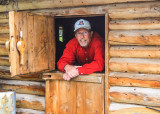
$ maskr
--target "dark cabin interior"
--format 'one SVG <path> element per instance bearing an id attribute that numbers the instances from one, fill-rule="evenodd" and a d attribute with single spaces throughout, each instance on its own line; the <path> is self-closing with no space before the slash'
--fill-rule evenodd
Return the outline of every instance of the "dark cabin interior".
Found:
<path id="1" fill-rule="evenodd" d="M 55 29 L 56 33 L 55 31 L 56 39 L 56 63 L 57 63 L 59 59 L 62 55 L 63 53 L 64 48 L 65 50 L 65 46 L 68 42 L 68 41 L 74 37 L 74 24 L 77 20 L 81 19 L 85 19 L 89 21 L 91 25 L 92 29 L 92 30 L 98 32 L 104 39 L 105 37 L 105 16 L 96 16 L 92 17 L 80 17 L 64 18 L 56 18 L 55 21 Z M 60 26 L 63 27 L 63 42 L 59 40 L 59 28 Z M 57 70 L 57 66 L 56 64 L 56 68 Z"/>

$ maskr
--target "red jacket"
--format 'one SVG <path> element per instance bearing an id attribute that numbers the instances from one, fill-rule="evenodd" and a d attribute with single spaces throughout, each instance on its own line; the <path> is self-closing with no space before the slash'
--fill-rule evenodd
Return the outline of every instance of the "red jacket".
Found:
<path id="1" fill-rule="evenodd" d="M 78 68 L 79 74 L 90 74 L 94 72 L 101 71 L 104 69 L 104 62 L 105 64 L 104 57 L 104 41 L 102 37 L 97 33 L 95 32 L 93 35 L 92 39 L 87 48 L 84 48 L 80 46 L 76 38 L 74 38 L 67 43 L 66 48 L 65 48 L 62 56 L 59 60 L 57 64 L 59 70 L 63 71 L 64 73 L 64 67 L 66 64 L 73 65 L 75 62 L 76 59 L 80 65 L 84 65 L 83 66 Z"/>

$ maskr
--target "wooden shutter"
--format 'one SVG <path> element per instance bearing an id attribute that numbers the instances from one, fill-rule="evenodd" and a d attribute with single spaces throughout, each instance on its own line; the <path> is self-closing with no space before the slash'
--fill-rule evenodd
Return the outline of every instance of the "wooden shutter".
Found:
<path id="1" fill-rule="evenodd" d="M 11 74 L 12 76 L 26 74 L 39 72 L 49 70 L 54 70 L 55 68 L 55 41 L 54 18 L 52 17 L 42 16 L 24 12 L 10 12 L 9 14 L 10 34 L 10 54 L 11 70 Z M 23 35 L 22 39 L 25 43 L 25 47 L 24 54 L 22 54 L 18 51 L 17 44 L 17 43 L 20 39 L 20 32 L 21 30 Z M 23 64 L 20 63 L 22 59 L 22 55 L 24 55 Z"/>

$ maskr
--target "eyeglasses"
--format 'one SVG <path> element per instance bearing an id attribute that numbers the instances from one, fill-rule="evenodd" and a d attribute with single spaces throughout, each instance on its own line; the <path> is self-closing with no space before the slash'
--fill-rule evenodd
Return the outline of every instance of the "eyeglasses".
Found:
<path id="1" fill-rule="evenodd" d="M 90 33 L 87 31 L 83 32 L 77 32 L 76 35 L 78 36 L 82 36 L 82 35 L 86 36 Z"/>

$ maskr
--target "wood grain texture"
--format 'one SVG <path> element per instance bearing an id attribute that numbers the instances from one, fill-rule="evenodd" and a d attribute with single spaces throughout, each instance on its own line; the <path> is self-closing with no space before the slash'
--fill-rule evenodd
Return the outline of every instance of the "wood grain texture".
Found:
<path id="1" fill-rule="evenodd" d="M 159 30 L 135 30 L 133 31 L 110 31 L 109 34 L 109 43 L 112 45 L 159 45 L 159 41 L 160 41 L 159 39 L 160 35 Z"/>
<path id="2" fill-rule="evenodd" d="M 30 109 L 20 108 L 16 108 L 16 114 L 32 114 L 30 113 L 35 114 L 45 114 L 45 111 L 36 110 Z"/>
<path id="3" fill-rule="evenodd" d="M 5 23 L 9 23 L 9 19 L 1 19 L 0 17 L 0 24 Z"/>
<path id="4" fill-rule="evenodd" d="M 79 82 L 68 81 L 54 80 L 47 80 L 46 83 L 46 113 L 50 113 L 69 114 L 76 114 L 74 113 L 81 114 L 86 114 L 90 113 L 94 114 L 95 113 L 100 113 L 98 114 L 104 113 L 104 84 L 95 83 Z M 98 92 L 99 94 L 96 93 Z"/>
<path id="5" fill-rule="evenodd" d="M 105 99 L 104 97 L 105 101 L 105 113 L 108 114 L 109 112 L 110 99 L 109 98 L 109 86 L 110 88 L 109 81 L 109 71 L 110 73 L 109 67 L 109 63 L 110 55 L 109 51 L 110 49 L 109 40 L 108 35 L 109 37 L 109 23 L 110 19 L 108 14 L 106 14 L 105 17 L 105 78 L 104 76 L 105 80 L 104 82 L 105 88 L 104 89 Z"/>
<path id="6" fill-rule="evenodd" d="M 155 19 L 156 18 L 152 19 L 143 19 L 137 20 L 139 19 L 135 20 L 116 20 L 110 21 L 109 25 L 109 29 L 114 30 L 132 30 L 143 29 L 141 30 L 146 29 L 160 29 L 160 20 L 159 18 Z"/>
<path id="7" fill-rule="evenodd" d="M 109 80 L 109 84 L 112 86 L 122 86 L 135 87 L 139 87 L 154 88 L 158 88 L 156 89 L 160 88 L 160 82 L 158 81 L 151 81 L 141 80 L 126 78 L 116 78 L 110 77 Z"/>
<path id="8" fill-rule="evenodd" d="M 0 33 L 9 33 L 9 25 L 7 24 L 0 24 Z"/>
<path id="9" fill-rule="evenodd" d="M 137 80 L 152 81 L 159 81 L 160 83 L 160 75 L 158 74 L 159 75 L 153 74 L 145 74 L 133 73 L 129 73 L 115 72 L 110 72 L 109 76 L 111 77 L 118 78 L 128 78 Z"/>
<path id="10" fill-rule="evenodd" d="M 81 75 L 70 80 L 71 81 L 85 82 L 96 83 L 102 83 L 102 79 L 104 76 L 104 74 L 102 73 L 91 73 L 93 74 L 85 75 Z M 42 78 L 46 80 L 64 80 L 63 77 L 63 72 L 57 71 L 53 71 L 55 72 L 47 73 L 43 73 L 43 77 Z"/>
<path id="11" fill-rule="evenodd" d="M 0 9 L 0 12 L 10 11 L 17 10 L 21 10 L 34 9 L 38 9 L 53 8 L 69 7 L 82 6 L 97 5 L 101 5 L 114 3 L 118 3 L 133 2 L 138 1 L 136 2 L 149 1 L 156 1 L 154 0 L 116 0 L 112 1 L 108 0 L 98 0 L 100 1 L 94 0 L 81 0 L 83 1 L 75 0 L 69 0 L 65 1 L 67 0 L 57 1 L 49 1 L 51 0 L 40 1 L 36 0 L 36 1 L 29 0 L 27 1 L 18 1 L 18 6 L 17 6 L 11 2 L 10 3 L 10 4 L 6 6 L 8 7 L 2 5 Z"/>
<path id="12" fill-rule="evenodd" d="M 15 91 L 16 93 L 25 94 L 29 94 L 43 96 L 45 95 L 45 86 L 44 82 L 40 82 L 26 81 L 10 80 L 4 80 L 0 79 L 0 85 L 1 89 L 12 91 Z"/>
<path id="13" fill-rule="evenodd" d="M 109 65 L 109 67 L 111 71 L 120 72 L 130 72 L 137 73 L 135 72 L 141 73 L 158 74 L 160 73 L 159 69 L 160 65 L 159 63 L 160 63 L 159 59 L 146 59 L 130 58 L 111 58 L 109 62 L 110 67 Z"/>
<path id="14" fill-rule="evenodd" d="M 3 44 L 4 45 L 6 41 L 10 40 L 9 39 L 9 34 L 0 34 L 0 44 Z"/>
<path id="15" fill-rule="evenodd" d="M 9 36 L 14 36 L 13 39 L 13 43 L 10 44 L 15 46 L 13 50 L 11 45 L 11 56 L 15 56 L 11 58 L 11 68 L 12 76 L 23 74 L 27 74 L 31 73 L 40 72 L 46 70 L 54 70 L 55 64 L 55 63 L 54 59 L 48 59 L 49 56 L 55 57 L 52 55 L 55 54 L 55 50 L 54 50 L 55 46 L 53 41 L 49 41 L 49 37 L 51 40 L 51 37 L 54 39 L 53 35 L 52 35 L 53 32 L 54 26 L 52 20 L 48 21 L 48 17 L 35 15 L 30 14 L 23 12 L 12 12 L 12 16 L 9 18 L 12 19 L 14 18 L 16 20 L 10 20 L 13 21 L 11 26 L 10 27 L 11 35 Z M 26 50 L 24 53 L 24 65 L 20 65 L 20 57 L 19 53 L 16 49 L 16 42 L 20 39 L 15 39 L 15 37 L 19 36 L 19 32 L 22 30 L 23 32 L 23 40 L 25 43 Z M 49 28 L 51 29 L 47 29 L 47 23 L 52 25 L 53 26 Z M 49 44 L 53 46 L 52 48 L 49 48 Z M 51 31 L 51 33 L 49 34 L 48 33 L 48 31 Z M 52 67 L 48 67 L 50 66 L 51 63 L 52 65 Z M 50 53 L 50 50 L 52 50 L 52 53 Z"/>
<path id="16" fill-rule="evenodd" d="M 7 48 L 6 50 L 6 47 L 2 45 L 0 45 L 0 56 L 3 57 L 3 56 L 8 57 L 9 56 L 9 52 Z"/>
<path id="17" fill-rule="evenodd" d="M 44 111 L 45 109 L 45 98 L 40 96 L 33 95 L 23 94 L 16 94 L 16 107 L 19 108 L 24 108 L 28 109 L 39 110 Z"/>
<path id="18" fill-rule="evenodd" d="M 129 87 L 118 87 L 114 86 L 116 87 L 111 87 L 109 91 L 110 93 L 110 97 L 111 101 L 116 102 L 126 103 L 137 104 L 151 106 L 160 106 L 160 89 L 143 88 Z"/>
<path id="19" fill-rule="evenodd" d="M 22 80 L 27 81 L 31 81 L 40 82 L 44 82 L 44 79 L 43 81 L 42 77 L 40 73 L 34 74 L 23 75 L 19 76 L 11 77 L 10 71 L 8 70 L 1 69 L 0 72 L 0 79 L 13 80 L 20 80 L 24 81 Z M 4 68 L 4 66 L 1 67 Z"/>
<path id="20" fill-rule="evenodd" d="M 144 17 L 148 18 L 153 17 L 153 18 L 158 17 L 160 17 L 159 6 L 159 4 L 156 4 L 149 6 L 148 3 L 145 3 L 145 5 L 141 5 L 141 7 L 139 7 L 135 5 L 134 7 L 130 6 L 131 7 L 116 8 L 112 8 L 108 10 L 109 15 L 111 19 L 131 19 L 142 18 L 146 18 Z"/>
<path id="21" fill-rule="evenodd" d="M 110 51 L 109 49 L 110 55 L 111 57 L 115 57 L 126 58 L 160 58 L 160 47 L 158 46 L 111 46 Z"/>
<path id="22" fill-rule="evenodd" d="M 133 113 L 148 114 L 159 114 L 159 112 L 149 109 L 144 106 L 140 105 L 130 104 L 119 103 L 111 102 L 110 107 L 110 113 L 113 114 L 123 114 L 121 113 L 128 114 L 132 113 L 135 114 Z M 154 107 L 151 108 L 158 109 L 159 111 L 160 108 Z"/>

